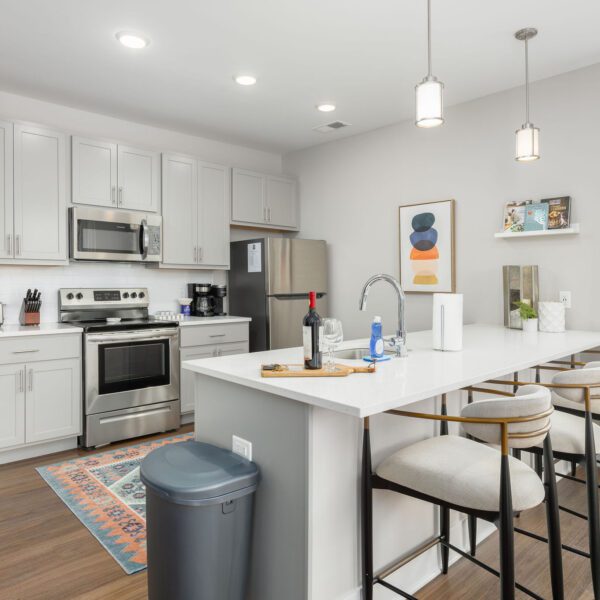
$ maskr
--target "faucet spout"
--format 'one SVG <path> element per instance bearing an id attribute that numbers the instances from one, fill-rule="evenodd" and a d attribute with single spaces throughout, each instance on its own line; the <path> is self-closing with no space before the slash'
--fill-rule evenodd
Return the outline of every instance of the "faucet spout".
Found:
<path id="1" fill-rule="evenodd" d="M 383 274 L 377 274 L 368 279 L 364 285 L 361 294 L 359 302 L 359 309 L 364 312 L 367 307 L 367 301 L 369 292 L 372 285 L 379 281 L 384 281 L 390 284 L 396 292 L 398 300 L 398 320 L 396 333 L 396 337 L 392 338 L 390 342 L 396 352 L 396 356 L 407 356 L 406 339 L 405 314 L 405 295 L 398 280 L 391 275 Z"/>

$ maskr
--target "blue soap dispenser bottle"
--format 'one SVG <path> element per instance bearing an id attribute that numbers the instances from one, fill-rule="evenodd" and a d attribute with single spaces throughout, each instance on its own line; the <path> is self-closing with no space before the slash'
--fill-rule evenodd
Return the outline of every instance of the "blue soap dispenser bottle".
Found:
<path id="1" fill-rule="evenodd" d="M 370 357 L 379 359 L 384 356 L 384 344 L 382 334 L 382 320 L 380 316 L 375 316 L 372 323 L 371 327 L 370 350 Z"/>

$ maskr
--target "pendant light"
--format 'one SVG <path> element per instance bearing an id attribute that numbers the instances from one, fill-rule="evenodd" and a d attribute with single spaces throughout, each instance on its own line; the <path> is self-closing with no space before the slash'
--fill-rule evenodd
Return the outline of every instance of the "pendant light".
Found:
<path id="1" fill-rule="evenodd" d="M 428 75 L 415 87 L 416 97 L 416 126 L 424 128 L 430 128 L 439 126 L 444 123 L 443 112 L 443 83 L 439 81 L 432 74 L 431 43 L 431 0 L 427 0 L 428 51 Z"/>
<path id="2" fill-rule="evenodd" d="M 529 77 L 528 54 L 528 41 L 537 35 L 537 29 L 533 28 L 527 28 L 519 30 L 515 34 L 515 38 L 525 43 L 525 84 L 526 114 L 525 123 L 516 132 L 516 160 L 523 162 L 536 160 L 540 158 L 539 151 L 539 129 L 532 124 L 529 119 Z"/>

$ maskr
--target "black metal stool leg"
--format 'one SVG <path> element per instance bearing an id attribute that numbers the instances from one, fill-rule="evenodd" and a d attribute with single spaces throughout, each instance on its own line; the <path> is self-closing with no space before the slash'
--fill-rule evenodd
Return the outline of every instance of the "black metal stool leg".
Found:
<path id="1" fill-rule="evenodd" d="M 542 479 L 543 473 L 543 457 L 541 454 L 535 453 L 534 456 L 534 467 L 536 472 L 538 476 Z"/>
<path id="2" fill-rule="evenodd" d="M 500 552 L 500 578 L 501 596 L 502 600 L 514 600 L 515 594 L 514 538 L 512 498 L 510 483 L 509 458 L 507 449 L 503 448 L 501 463 L 501 469 L 499 530 Z M 503 431 L 503 437 L 507 437 L 507 433 Z"/>
<path id="3" fill-rule="evenodd" d="M 372 520 L 372 471 L 369 426 L 369 418 L 364 418 L 363 441 L 362 466 L 362 537 L 363 581 L 363 600 L 373 600 L 373 543 Z"/>
<path id="4" fill-rule="evenodd" d="M 559 506 L 551 440 L 550 435 L 547 435 L 544 441 L 544 452 L 543 456 L 544 464 L 544 486 L 546 490 L 546 508 L 548 539 L 548 545 L 552 594 L 553 600 L 564 600 L 564 589 L 562 555 L 562 546 L 560 526 Z"/>
<path id="5" fill-rule="evenodd" d="M 450 509 L 445 507 L 440 507 L 440 534 L 446 542 L 450 543 Z M 448 570 L 449 556 L 449 549 L 446 545 L 442 544 L 441 547 L 442 569 L 442 574 L 447 574 Z"/>
<path id="6" fill-rule="evenodd" d="M 596 600 L 600 600 L 600 518 L 598 502 L 598 481 L 596 463 L 595 443 L 594 436 L 592 415 L 588 410 L 585 417 L 585 441 L 586 457 L 585 461 L 588 510 L 589 545 L 593 587 Z"/>
<path id="7" fill-rule="evenodd" d="M 469 552 L 471 556 L 475 557 L 476 553 L 477 526 L 477 518 L 471 515 L 468 515 L 468 524 L 469 548 Z M 468 390 L 468 402 L 470 405 L 473 401 L 473 394 L 472 390 Z M 467 435 L 467 439 L 472 439 L 472 436 Z"/>

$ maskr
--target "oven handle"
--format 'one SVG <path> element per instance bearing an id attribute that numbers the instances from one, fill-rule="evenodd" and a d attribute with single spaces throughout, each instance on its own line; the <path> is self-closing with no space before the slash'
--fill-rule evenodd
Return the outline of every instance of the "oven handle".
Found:
<path id="1" fill-rule="evenodd" d="M 149 235 L 147 221 L 146 219 L 142 219 L 141 224 L 141 249 L 142 259 L 146 259 L 148 255 L 149 241 Z"/>
<path id="2" fill-rule="evenodd" d="M 150 340 L 171 339 L 177 335 L 178 330 L 156 330 L 156 333 L 152 331 L 150 332 L 146 331 L 137 333 L 119 334 L 114 333 L 87 334 L 86 337 L 86 341 L 91 342 L 133 341 L 138 340 Z"/>

